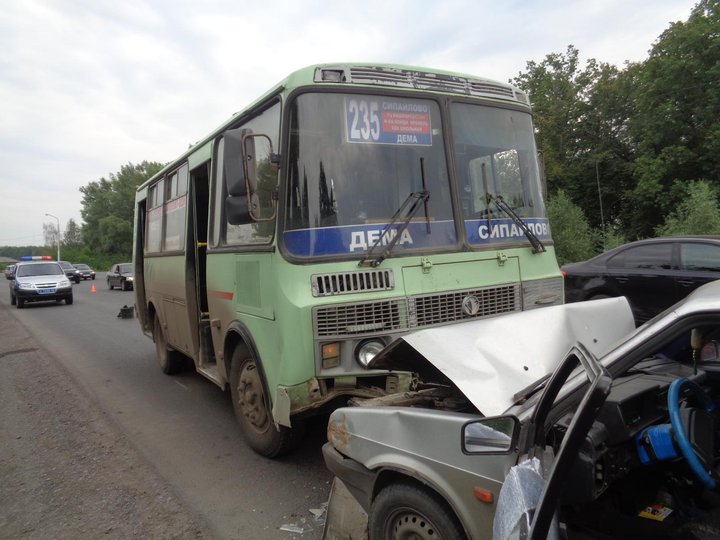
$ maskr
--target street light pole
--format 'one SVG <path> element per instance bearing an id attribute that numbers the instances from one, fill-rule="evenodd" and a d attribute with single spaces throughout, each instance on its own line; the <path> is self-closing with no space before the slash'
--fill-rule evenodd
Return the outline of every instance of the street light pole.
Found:
<path id="1" fill-rule="evenodd" d="M 57 237 L 56 235 L 57 243 L 57 261 L 60 261 L 60 225 L 59 218 L 51 214 L 47 213 L 44 215 L 56 219 L 57 223 Z"/>

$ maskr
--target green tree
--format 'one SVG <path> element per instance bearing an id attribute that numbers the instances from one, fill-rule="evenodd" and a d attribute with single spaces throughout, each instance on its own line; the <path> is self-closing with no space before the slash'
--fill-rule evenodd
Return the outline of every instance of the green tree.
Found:
<path id="1" fill-rule="evenodd" d="M 572 202 L 563 190 L 559 190 L 548 200 L 548 215 L 555 247 L 556 256 L 560 265 L 584 260 L 593 256 L 596 252 L 596 246 L 599 240 L 598 232 L 591 228 L 581 208 Z"/>
<path id="2" fill-rule="evenodd" d="M 620 222 L 624 215 L 622 193 L 632 185 L 632 162 L 634 153 L 627 131 L 628 118 L 633 110 L 628 77 L 614 66 L 591 59 L 581 69 L 578 50 L 570 44 L 565 54 L 550 53 L 541 63 L 528 62 L 526 72 L 520 74 L 512 81 L 529 93 L 533 108 L 536 127 L 538 146 L 542 154 L 550 193 L 563 189 L 572 200 L 582 202 L 584 211 L 593 225 L 599 227 L 605 221 Z"/>
<path id="3" fill-rule="evenodd" d="M 136 166 L 131 163 L 123 165 L 117 174 L 110 174 L 108 179 L 102 178 L 80 188 L 83 197 L 81 203 L 81 215 L 84 221 L 82 229 L 82 237 L 86 245 L 94 252 L 105 254 L 116 253 L 125 257 L 130 257 L 132 242 L 132 229 L 135 191 L 138 186 L 163 168 L 161 163 L 144 161 Z"/>
<path id="4" fill-rule="evenodd" d="M 80 228 L 75 221 L 71 217 L 68 221 L 65 228 L 65 232 L 63 236 L 63 245 L 69 248 L 77 248 L 81 247 L 82 243 L 81 229 Z"/>
<path id="5" fill-rule="evenodd" d="M 636 142 L 639 152 L 635 173 L 635 187 L 628 194 L 635 218 L 630 230 L 636 237 L 650 234 L 676 206 L 685 195 L 684 183 L 701 177 L 716 183 L 720 178 L 720 51 L 720 2 L 716 0 L 702 0 L 695 6 L 686 22 L 674 22 L 658 39 L 652 48 L 649 57 L 638 70 L 636 81 L 636 112 L 630 123 L 630 133 Z"/>
<path id="6" fill-rule="evenodd" d="M 656 227 L 657 236 L 682 235 L 720 235 L 720 209 L 718 205 L 718 196 L 717 189 L 712 187 L 708 181 L 697 181 L 689 184 L 687 188 L 687 194 L 672 213 L 667 217 L 663 225 Z"/>

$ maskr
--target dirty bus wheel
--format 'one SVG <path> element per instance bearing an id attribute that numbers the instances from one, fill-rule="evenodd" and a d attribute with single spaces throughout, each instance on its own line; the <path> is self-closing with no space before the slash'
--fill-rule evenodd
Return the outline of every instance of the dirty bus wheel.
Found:
<path id="1" fill-rule="evenodd" d="M 251 448 L 258 453 L 269 458 L 278 457 L 293 449 L 302 437 L 303 425 L 295 421 L 292 429 L 282 426 L 276 427 L 269 409 L 264 387 L 256 361 L 252 358 L 241 348 L 237 348 L 233 354 L 231 366 L 230 381 L 232 399 L 235 414 L 246 440 Z"/>
<path id="2" fill-rule="evenodd" d="M 168 346 L 158 315 L 156 314 L 154 319 L 153 330 L 153 339 L 155 343 L 156 353 L 157 359 L 163 373 L 170 375 L 181 371 L 184 363 L 182 354 Z"/>

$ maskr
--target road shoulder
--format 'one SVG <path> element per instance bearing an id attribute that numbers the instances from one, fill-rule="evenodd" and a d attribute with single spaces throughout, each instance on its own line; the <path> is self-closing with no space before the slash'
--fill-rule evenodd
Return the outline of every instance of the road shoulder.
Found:
<path id="1" fill-rule="evenodd" d="M 161 538 L 209 538 L 208 528 L 201 519 L 193 515 L 155 470 L 126 439 L 66 372 L 9 311 L 8 305 L 0 304 L 0 422 L 0 537 L 5 538 Z"/>

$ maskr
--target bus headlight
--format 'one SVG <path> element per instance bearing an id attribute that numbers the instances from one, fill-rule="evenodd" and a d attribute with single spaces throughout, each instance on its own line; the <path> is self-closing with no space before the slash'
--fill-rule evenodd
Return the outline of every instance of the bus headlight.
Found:
<path id="1" fill-rule="evenodd" d="M 360 343 L 355 350 L 355 359 L 363 368 L 367 368 L 372 359 L 385 347 L 385 343 L 383 341 L 374 339 L 376 340 L 367 340 Z"/>

